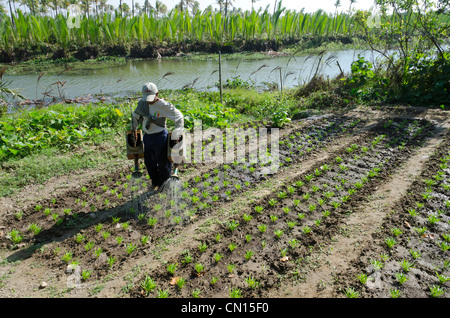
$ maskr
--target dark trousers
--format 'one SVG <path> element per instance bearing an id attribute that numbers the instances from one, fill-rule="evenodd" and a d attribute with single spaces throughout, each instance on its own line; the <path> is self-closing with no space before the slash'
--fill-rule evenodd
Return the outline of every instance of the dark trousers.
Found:
<path id="1" fill-rule="evenodd" d="M 144 161 L 153 186 L 159 186 L 171 176 L 172 163 L 168 159 L 168 132 L 166 129 L 158 133 L 152 134 L 144 134 L 143 140 L 144 142 Z"/>

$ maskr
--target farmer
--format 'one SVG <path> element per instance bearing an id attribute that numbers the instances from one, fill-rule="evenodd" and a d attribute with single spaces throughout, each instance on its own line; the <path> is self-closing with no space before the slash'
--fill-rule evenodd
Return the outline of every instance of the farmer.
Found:
<path id="1" fill-rule="evenodd" d="M 134 131 L 141 123 L 144 134 L 143 138 L 144 146 L 144 161 L 149 175 L 152 182 L 152 186 L 150 190 L 154 190 L 158 187 L 171 176 L 172 164 L 168 158 L 168 132 L 166 128 L 166 120 L 167 118 L 174 122 L 175 128 L 171 134 L 171 140 L 179 140 L 183 134 L 184 124 L 184 118 L 181 112 L 170 103 L 158 97 L 158 88 L 154 83 L 148 82 L 142 87 L 142 99 L 140 99 L 132 115 L 132 125 Z"/>

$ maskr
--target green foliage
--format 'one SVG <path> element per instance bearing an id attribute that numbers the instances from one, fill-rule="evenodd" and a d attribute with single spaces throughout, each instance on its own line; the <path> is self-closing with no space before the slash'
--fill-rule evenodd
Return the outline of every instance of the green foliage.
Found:
<path id="1" fill-rule="evenodd" d="M 254 87 L 255 82 L 251 80 L 247 81 L 246 81 L 240 78 L 240 76 L 235 76 L 230 79 L 226 79 L 226 80 L 222 87 L 224 88 L 231 89 L 242 88 L 246 88 L 246 89 Z M 218 87 L 219 83 L 216 83 L 216 87 Z"/>
<path id="2" fill-rule="evenodd" d="M 448 11 L 450 5 L 448 1 L 442 1 L 440 10 L 435 10 L 432 1 L 426 0 L 420 2 L 405 0 L 377 0 L 376 3 L 381 13 L 380 18 L 376 26 L 371 25 L 369 12 L 359 11 L 354 15 L 354 20 L 364 31 L 369 47 L 383 56 L 382 64 L 376 69 L 360 56 L 352 65 L 352 73 L 346 81 L 346 88 L 350 95 L 355 97 L 361 102 L 371 102 L 375 100 L 379 102 L 404 103 L 419 105 L 440 106 L 449 105 L 450 81 L 450 56 L 448 51 L 444 50 L 442 45 L 448 37 L 448 18 L 442 12 Z"/>
<path id="3" fill-rule="evenodd" d="M 0 125 L 0 162 L 10 158 L 20 158 L 42 149 L 56 147 L 65 150 L 70 150 L 75 145 L 87 140 L 91 140 L 95 137 L 114 127 L 124 126 L 125 120 L 123 113 L 120 109 L 126 107 L 123 105 L 102 105 L 96 106 L 92 105 L 88 105 L 81 107 L 61 105 L 57 105 L 44 109 L 28 111 L 10 116 L 1 118 Z"/>

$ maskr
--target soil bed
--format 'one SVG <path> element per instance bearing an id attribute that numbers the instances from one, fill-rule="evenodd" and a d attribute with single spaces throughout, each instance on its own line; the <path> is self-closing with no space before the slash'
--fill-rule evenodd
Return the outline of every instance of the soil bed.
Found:
<path id="1" fill-rule="evenodd" d="M 182 177 L 182 183 L 176 192 L 151 193 L 147 189 L 150 181 L 145 174 L 141 179 L 133 179 L 128 167 L 87 182 L 79 187 L 40 201 L 17 214 L 3 216 L 0 240 L 4 250 L 8 250 L 7 261 L 37 261 L 56 281 L 57 289 L 67 285 L 67 280 L 74 277 L 78 285 L 68 289 L 84 296 L 90 296 L 88 289 L 98 282 L 107 280 L 112 275 L 121 275 L 126 282 L 113 284 L 122 297 L 155 297 L 168 296 L 173 298 L 206 297 L 266 297 L 289 282 L 300 282 L 306 279 L 305 269 L 315 253 L 330 244 L 352 213 L 361 208 L 360 203 L 369 196 L 412 155 L 414 149 L 422 146 L 436 125 L 425 119 L 391 117 L 370 121 L 349 115 L 345 116 L 337 114 L 309 119 L 290 127 L 288 132 L 280 133 L 279 151 L 281 167 L 273 170 L 248 156 L 244 162 L 197 167 L 194 163 L 184 167 L 184 171 L 199 170 Z M 343 290 L 349 287 L 355 288 L 363 297 L 384 297 L 394 283 L 393 273 L 399 270 L 398 261 L 408 255 L 410 250 L 420 251 L 423 257 L 413 264 L 417 274 L 401 292 L 406 295 L 428 297 L 427 287 L 432 280 L 436 284 L 435 265 L 442 276 L 450 273 L 443 263 L 449 252 L 443 244 L 448 228 L 448 189 L 450 169 L 439 165 L 448 155 L 449 135 L 422 174 L 423 179 L 437 181 L 427 187 L 430 197 L 418 211 L 419 215 L 409 218 L 406 210 L 423 201 L 424 183 L 422 178 L 408 191 L 409 195 L 396 206 L 396 213 L 386 220 L 382 230 L 374 236 L 374 245 L 360 256 L 359 260 L 336 288 Z M 393 227 L 403 230 L 392 249 L 386 250 L 385 238 L 392 235 Z M 379 258 L 382 253 L 390 256 L 382 270 L 372 270 L 370 260 Z M 372 285 L 360 286 L 355 280 L 355 275 L 363 271 L 374 278 Z M 250 194 L 271 186 L 283 176 L 285 181 L 252 201 Z M 427 223 L 436 210 L 442 211 L 436 217 L 440 219 L 432 226 Z M 15 244 L 12 230 L 17 230 L 23 239 Z M 304 165 L 308 166 L 301 174 L 287 173 Z M 418 237 L 416 229 L 425 226 L 429 229 L 425 231 Z M 328 156 L 318 160 L 318 155 L 328 151 Z M 237 209 L 233 208 L 233 202 L 242 202 Z"/>

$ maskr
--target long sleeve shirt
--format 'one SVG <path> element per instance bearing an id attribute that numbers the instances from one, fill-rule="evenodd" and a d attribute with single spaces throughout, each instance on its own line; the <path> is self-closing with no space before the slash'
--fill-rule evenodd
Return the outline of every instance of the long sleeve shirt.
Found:
<path id="1" fill-rule="evenodd" d="M 172 132 L 172 139 L 176 140 L 183 134 L 184 124 L 184 118 L 181 112 L 173 105 L 163 99 L 160 99 L 152 104 L 139 100 L 138 104 L 132 115 L 132 122 L 133 128 L 137 128 L 141 123 L 143 126 L 143 131 L 148 134 L 154 134 L 163 131 L 166 127 L 166 118 L 174 122 L 175 128 Z"/>

